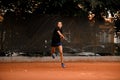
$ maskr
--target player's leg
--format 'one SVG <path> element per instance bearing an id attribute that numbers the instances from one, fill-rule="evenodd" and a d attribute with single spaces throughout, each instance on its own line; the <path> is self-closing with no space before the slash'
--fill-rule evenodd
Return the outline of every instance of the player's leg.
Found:
<path id="1" fill-rule="evenodd" d="M 61 66 L 64 68 L 65 67 L 63 59 L 63 48 L 61 44 L 59 47 L 58 45 L 58 49 L 60 54 Z"/>
<path id="2" fill-rule="evenodd" d="M 55 47 L 52 47 L 51 50 L 51 54 L 53 59 L 55 59 Z"/>

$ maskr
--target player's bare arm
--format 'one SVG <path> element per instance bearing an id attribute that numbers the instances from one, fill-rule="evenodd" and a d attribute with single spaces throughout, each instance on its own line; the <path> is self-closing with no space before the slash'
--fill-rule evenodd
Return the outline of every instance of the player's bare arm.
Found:
<path id="1" fill-rule="evenodd" d="M 57 31 L 61 38 L 64 39 L 65 39 L 64 35 L 59 31 Z"/>

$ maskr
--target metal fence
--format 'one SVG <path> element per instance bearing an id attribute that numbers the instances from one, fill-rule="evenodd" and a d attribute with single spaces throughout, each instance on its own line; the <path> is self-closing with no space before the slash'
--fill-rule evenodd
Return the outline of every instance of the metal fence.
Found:
<path id="1" fill-rule="evenodd" d="M 1 46 L 3 47 L 3 51 L 17 52 L 49 52 L 50 48 L 51 39 L 52 33 L 53 30 L 56 25 L 56 22 L 60 20 L 61 21 L 63 22 L 63 29 L 64 35 L 68 38 L 70 42 L 63 41 L 63 47 L 69 49 L 66 51 L 65 49 L 65 52 L 72 50 L 74 53 L 76 50 L 77 54 L 79 52 L 92 52 L 97 54 L 98 53 L 101 55 L 115 55 L 115 45 L 113 40 L 114 38 L 114 30 L 110 31 L 111 28 L 107 25 L 95 24 L 91 26 L 87 18 L 75 17 L 66 16 L 62 17 L 57 15 L 27 15 L 26 17 L 22 16 L 17 16 L 17 17 L 12 14 L 8 14 L 10 15 L 6 15 L 4 20 L 1 25 L 1 26 L 5 30 L 0 32 L 1 33 L 0 38 L 1 36 L 3 41 L 0 42 L 0 44 L 4 44 Z M 109 28 L 105 28 L 105 26 L 107 27 Z M 112 24 L 111 26 L 113 26 Z"/>

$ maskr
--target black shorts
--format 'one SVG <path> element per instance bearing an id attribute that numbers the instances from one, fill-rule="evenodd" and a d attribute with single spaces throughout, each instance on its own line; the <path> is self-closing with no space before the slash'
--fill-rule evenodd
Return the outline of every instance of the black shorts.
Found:
<path id="1" fill-rule="evenodd" d="M 51 46 L 53 47 L 57 47 L 63 44 L 61 43 L 63 42 L 54 43 L 52 42 Z"/>

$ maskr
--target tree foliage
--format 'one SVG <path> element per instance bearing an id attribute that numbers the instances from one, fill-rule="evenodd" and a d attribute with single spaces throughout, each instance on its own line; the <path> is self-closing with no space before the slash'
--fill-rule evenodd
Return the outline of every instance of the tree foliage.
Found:
<path id="1" fill-rule="evenodd" d="M 118 0 L 1 0 L 0 3 L 1 6 L 0 7 L 2 9 L 6 9 L 8 10 L 15 9 L 14 11 L 15 13 L 16 9 L 17 9 L 22 12 L 34 13 L 43 14 L 53 14 L 68 15 L 77 16 L 81 15 L 83 11 L 86 12 L 90 11 L 97 12 L 101 12 L 105 10 L 106 9 L 113 11 L 115 11 L 120 10 L 120 1 Z M 81 6 L 78 6 L 79 5 Z"/>

